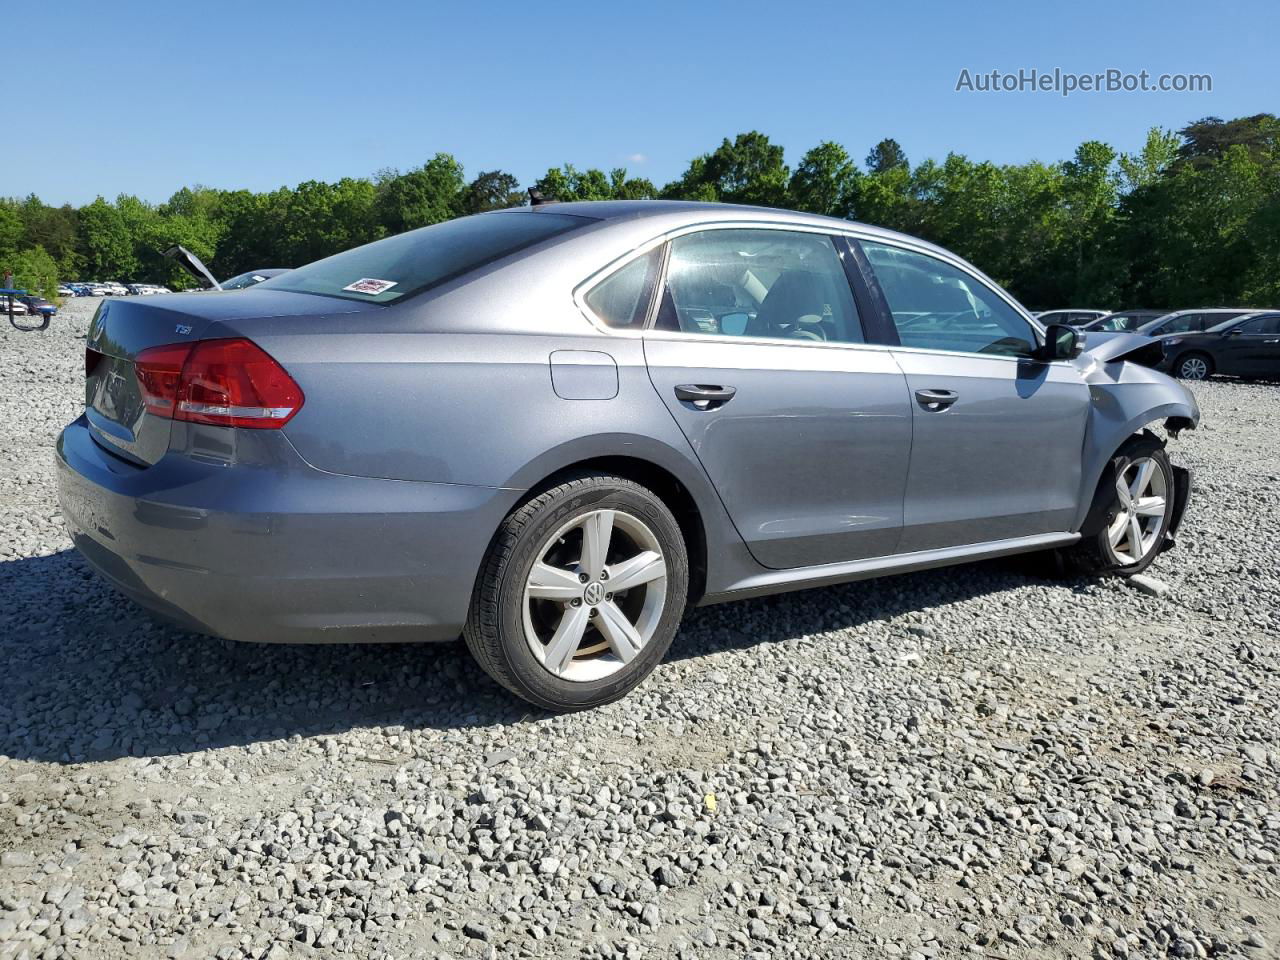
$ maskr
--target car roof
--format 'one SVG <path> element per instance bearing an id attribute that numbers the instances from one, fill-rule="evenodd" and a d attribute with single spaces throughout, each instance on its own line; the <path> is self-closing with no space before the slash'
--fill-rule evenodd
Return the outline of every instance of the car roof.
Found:
<path id="1" fill-rule="evenodd" d="M 727 203 L 665 200 L 612 200 L 608 201 L 576 201 L 544 203 L 534 207 L 519 207 L 494 212 L 501 214 L 524 212 L 562 214 L 591 218 L 606 222 L 653 220 L 661 227 L 660 232 L 711 221 L 725 222 L 740 221 L 755 223 L 761 222 L 808 226 L 836 231 L 856 230 L 874 236 L 902 240 L 937 251 L 949 257 L 956 257 L 954 253 L 915 236 L 860 222 L 784 209 Z"/>

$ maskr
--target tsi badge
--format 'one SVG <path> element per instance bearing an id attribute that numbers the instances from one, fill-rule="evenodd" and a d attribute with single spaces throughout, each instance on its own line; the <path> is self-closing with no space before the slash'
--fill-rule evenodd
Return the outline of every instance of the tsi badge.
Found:
<path id="1" fill-rule="evenodd" d="M 192 331 L 192 325 L 178 324 L 175 328 L 175 333 L 182 335 L 189 335 Z"/>

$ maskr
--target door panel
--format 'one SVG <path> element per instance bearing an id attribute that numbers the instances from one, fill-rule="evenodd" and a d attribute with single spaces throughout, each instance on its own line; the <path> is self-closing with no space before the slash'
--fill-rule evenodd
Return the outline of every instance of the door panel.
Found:
<path id="1" fill-rule="evenodd" d="M 889 352 L 885 349 L 686 337 L 651 331 L 644 341 L 651 382 L 695 450 L 752 554 L 764 567 L 785 568 L 889 555 L 895 551 L 903 520 L 903 500 L 911 443 L 911 413 L 905 380 Z M 727 402 L 679 399 L 675 388 L 683 385 L 734 389 Z"/>
<path id="2" fill-rule="evenodd" d="M 900 553 L 1069 530 L 1076 515 L 1082 471 L 1082 450 L 1090 399 L 1088 389 L 1070 364 L 967 355 L 958 353 L 897 350 L 893 355 L 905 373 L 911 397 L 923 396 L 913 403 L 914 435 Z M 928 406 L 925 391 L 947 391 L 956 398 L 948 407 Z"/>
<path id="3" fill-rule="evenodd" d="M 1280 374 L 1280 317 L 1260 317 L 1243 323 L 1231 332 L 1221 337 L 1214 350 L 1217 369 L 1220 373 L 1244 376 L 1263 376 Z"/>

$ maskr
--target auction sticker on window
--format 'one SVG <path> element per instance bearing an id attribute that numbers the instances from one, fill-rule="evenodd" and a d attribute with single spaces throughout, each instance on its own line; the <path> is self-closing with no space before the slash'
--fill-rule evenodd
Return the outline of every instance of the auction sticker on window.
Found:
<path id="1" fill-rule="evenodd" d="M 396 281 L 371 278 L 363 278 L 341 288 L 345 291 L 356 292 L 371 295 L 377 295 L 397 285 Z"/>

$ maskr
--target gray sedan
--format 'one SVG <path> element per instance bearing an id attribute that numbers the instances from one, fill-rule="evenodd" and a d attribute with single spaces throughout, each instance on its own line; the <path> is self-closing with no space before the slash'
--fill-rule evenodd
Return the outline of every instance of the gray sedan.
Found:
<path id="1" fill-rule="evenodd" d="M 87 335 L 85 413 L 63 431 L 57 449 L 60 502 L 75 543 L 92 565 L 138 603 L 195 631 L 250 641 L 450 640 L 460 635 L 495 680 L 546 709 L 586 708 L 624 696 L 661 661 L 688 606 L 1021 553 L 1056 551 L 1084 572 L 1139 572 L 1172 543 L 1190 485 L 1150 426 L 1176 434 L 1200 419 L 1192 394 L 1167 376 L 1131 361 L 1150 351 L 1150 339 L 1115 333 L 1090 348 L 1069 326 L 1042 327 L 992 281 L 951 253 L 907 236 L 848 222 L 777 210 L 647 201 L 557 204 L 477 215 L 400 235 L 331 257 L 237 292 L 107 301 Z"/>

